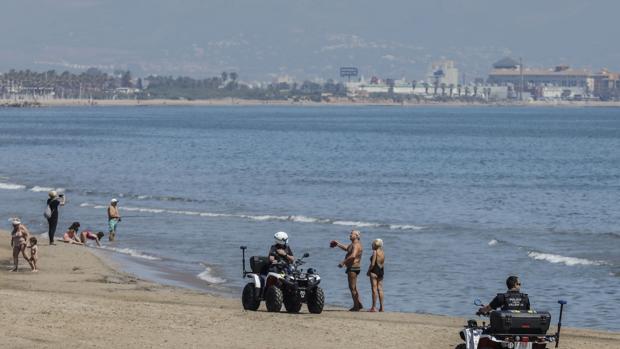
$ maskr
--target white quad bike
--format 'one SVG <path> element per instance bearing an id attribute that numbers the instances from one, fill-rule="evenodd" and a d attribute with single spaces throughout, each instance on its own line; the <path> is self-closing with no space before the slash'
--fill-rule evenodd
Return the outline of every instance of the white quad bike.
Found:
<path id="1" fill-rule="evenodd" d="M 280 312 L 283 304 L 288 313 L 297 313 L 301 310 L 302 304 L 306 302 L 309 313 L 320 314 L 323 310 L 325 298 L 323 290 L 319 285 L 321 279 L 314 269 L 310 268 L 305 272 L 299 267 L 306 263 L 302 260 L 310 256 L 306 252 L 302 258 L 297 259 L 291 264 L 283 262 L 271 264 L 268 257 L 260 256 L 254 256 L 250 257 L 251 272 L 246 272 L 245 255 L 246 246 L 241 246 L 243 269 L 243 277 L 251 280 L 243 287 L 242 298 L 243 309 L 255 311 L 260 307 L 260 302 L 264 300 L 268 312 Z"/>

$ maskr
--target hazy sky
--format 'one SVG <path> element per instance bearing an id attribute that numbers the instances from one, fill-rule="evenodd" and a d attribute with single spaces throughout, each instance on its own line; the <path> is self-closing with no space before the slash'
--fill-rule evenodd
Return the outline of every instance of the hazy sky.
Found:
<path id="1" fill-rule="evenodd" d="M 107 69 L 130 69 L 139 75 L 154 74 L 188 75 L 198 77 L 216 75 L 223 70 L 239 72 L 241 80 L 268 80 L 275 76 L 287 74 L 299 78 L 336 78 L 340 66 L 358 66 L 364 75 L 416 79 L 422 78 L 431 62 L 442 57 L 456 61 L 458 68 L 470 76 L 486 76 L 492 63 L 506 55 L 522 56 L 526 65 L 539 67 L 566 64 L 598 70 L 603 67 L 620 70 L 619 20 L 620 0 L 516 0 L 374 0 L 93 0 L 2 0 L 0 11 L 0 72 L 11 68 L 39 70 L 84 69 L 93 65 Z"/>

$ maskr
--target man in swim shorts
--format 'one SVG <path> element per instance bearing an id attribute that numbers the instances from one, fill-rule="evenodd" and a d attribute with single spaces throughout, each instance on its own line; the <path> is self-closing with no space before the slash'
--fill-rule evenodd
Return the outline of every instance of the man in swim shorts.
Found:
<path id="1" fill-rule="evenodd" d="M 351 230 L 349 237 L 352 243 L 345 245 L 335 240 L 330 243 L 330 247 L 338 247 L 347 252 L 344 260 L 338 264 L 339 269 L 346 266 L 346 271 L 349 287 L 353 302 L 353 306 L 349 311 L 358 311 L 363 309 L 359 293 L 357 289 L 357 278 L 361 270 L 361 262 L 363 250 L 360 240 L 361 236 L 360 232 L 356 230 Z"/>
<path id="2" fill-rule="evenodd" d="M 120 214 L 117 206 L 118 204 L 118 199 L 113 198 L 110 203 L 107 210 L 108 215 L 109 233 L 109 241 L 115 241 L 116 227 L 121 220 Z"/>

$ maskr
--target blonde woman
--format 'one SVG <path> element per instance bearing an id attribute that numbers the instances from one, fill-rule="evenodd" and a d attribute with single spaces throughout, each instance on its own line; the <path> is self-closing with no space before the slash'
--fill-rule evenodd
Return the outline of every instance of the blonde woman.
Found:
<path id="1" fill-rule="evenodd" d="M 372 290 L 372 306 L 369 311 L 372 312 L 377 312 L 376 304 L 377 296 L 378 296 L 380 304 L 378 311 L 383 313 L 384 309 L 383 305 L 384 295 L 383 288 L 384 266 L 385 259 L 383 247 L 383 241 L 380 239 L 375 239 L 372 243 L 372 255 L 370 259 L 370 264 L 366 275 L 369 276 Z"/>

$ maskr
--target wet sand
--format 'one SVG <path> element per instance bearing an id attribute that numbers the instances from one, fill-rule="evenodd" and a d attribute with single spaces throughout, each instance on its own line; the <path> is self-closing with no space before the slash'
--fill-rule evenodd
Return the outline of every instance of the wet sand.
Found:
<path id="1" fill-rule="evenodd" d="M 117 271 L 98 257 L 88 248 L 60 243 L 56 246 L 48 246 L 42 238 L 40 244 L 39 273 L 31 273 L 28 264 L 20 258 L 21 270 L 11 274 L 12 259 L 8 232 L 0 231 L 0 304 L 0 348 L 262 348 L 285 347 L 344 348 L 447 348 L 453 348 L 460 343 L 458 332 L 466 319 L 443 316 L 402 313 L 352 313 L 341 309 L 328 307 L 319 315 L 308 314 L 304 306 L 301 314 L 267 313 L 262 305 L 257 313 L 243 311 L 239 300 L 215 296 L 189 290 L 150 283 Z M 583 349 L 619 348 L 620 333 L 575 329 L 564 329 L 560 348 Z"/>

